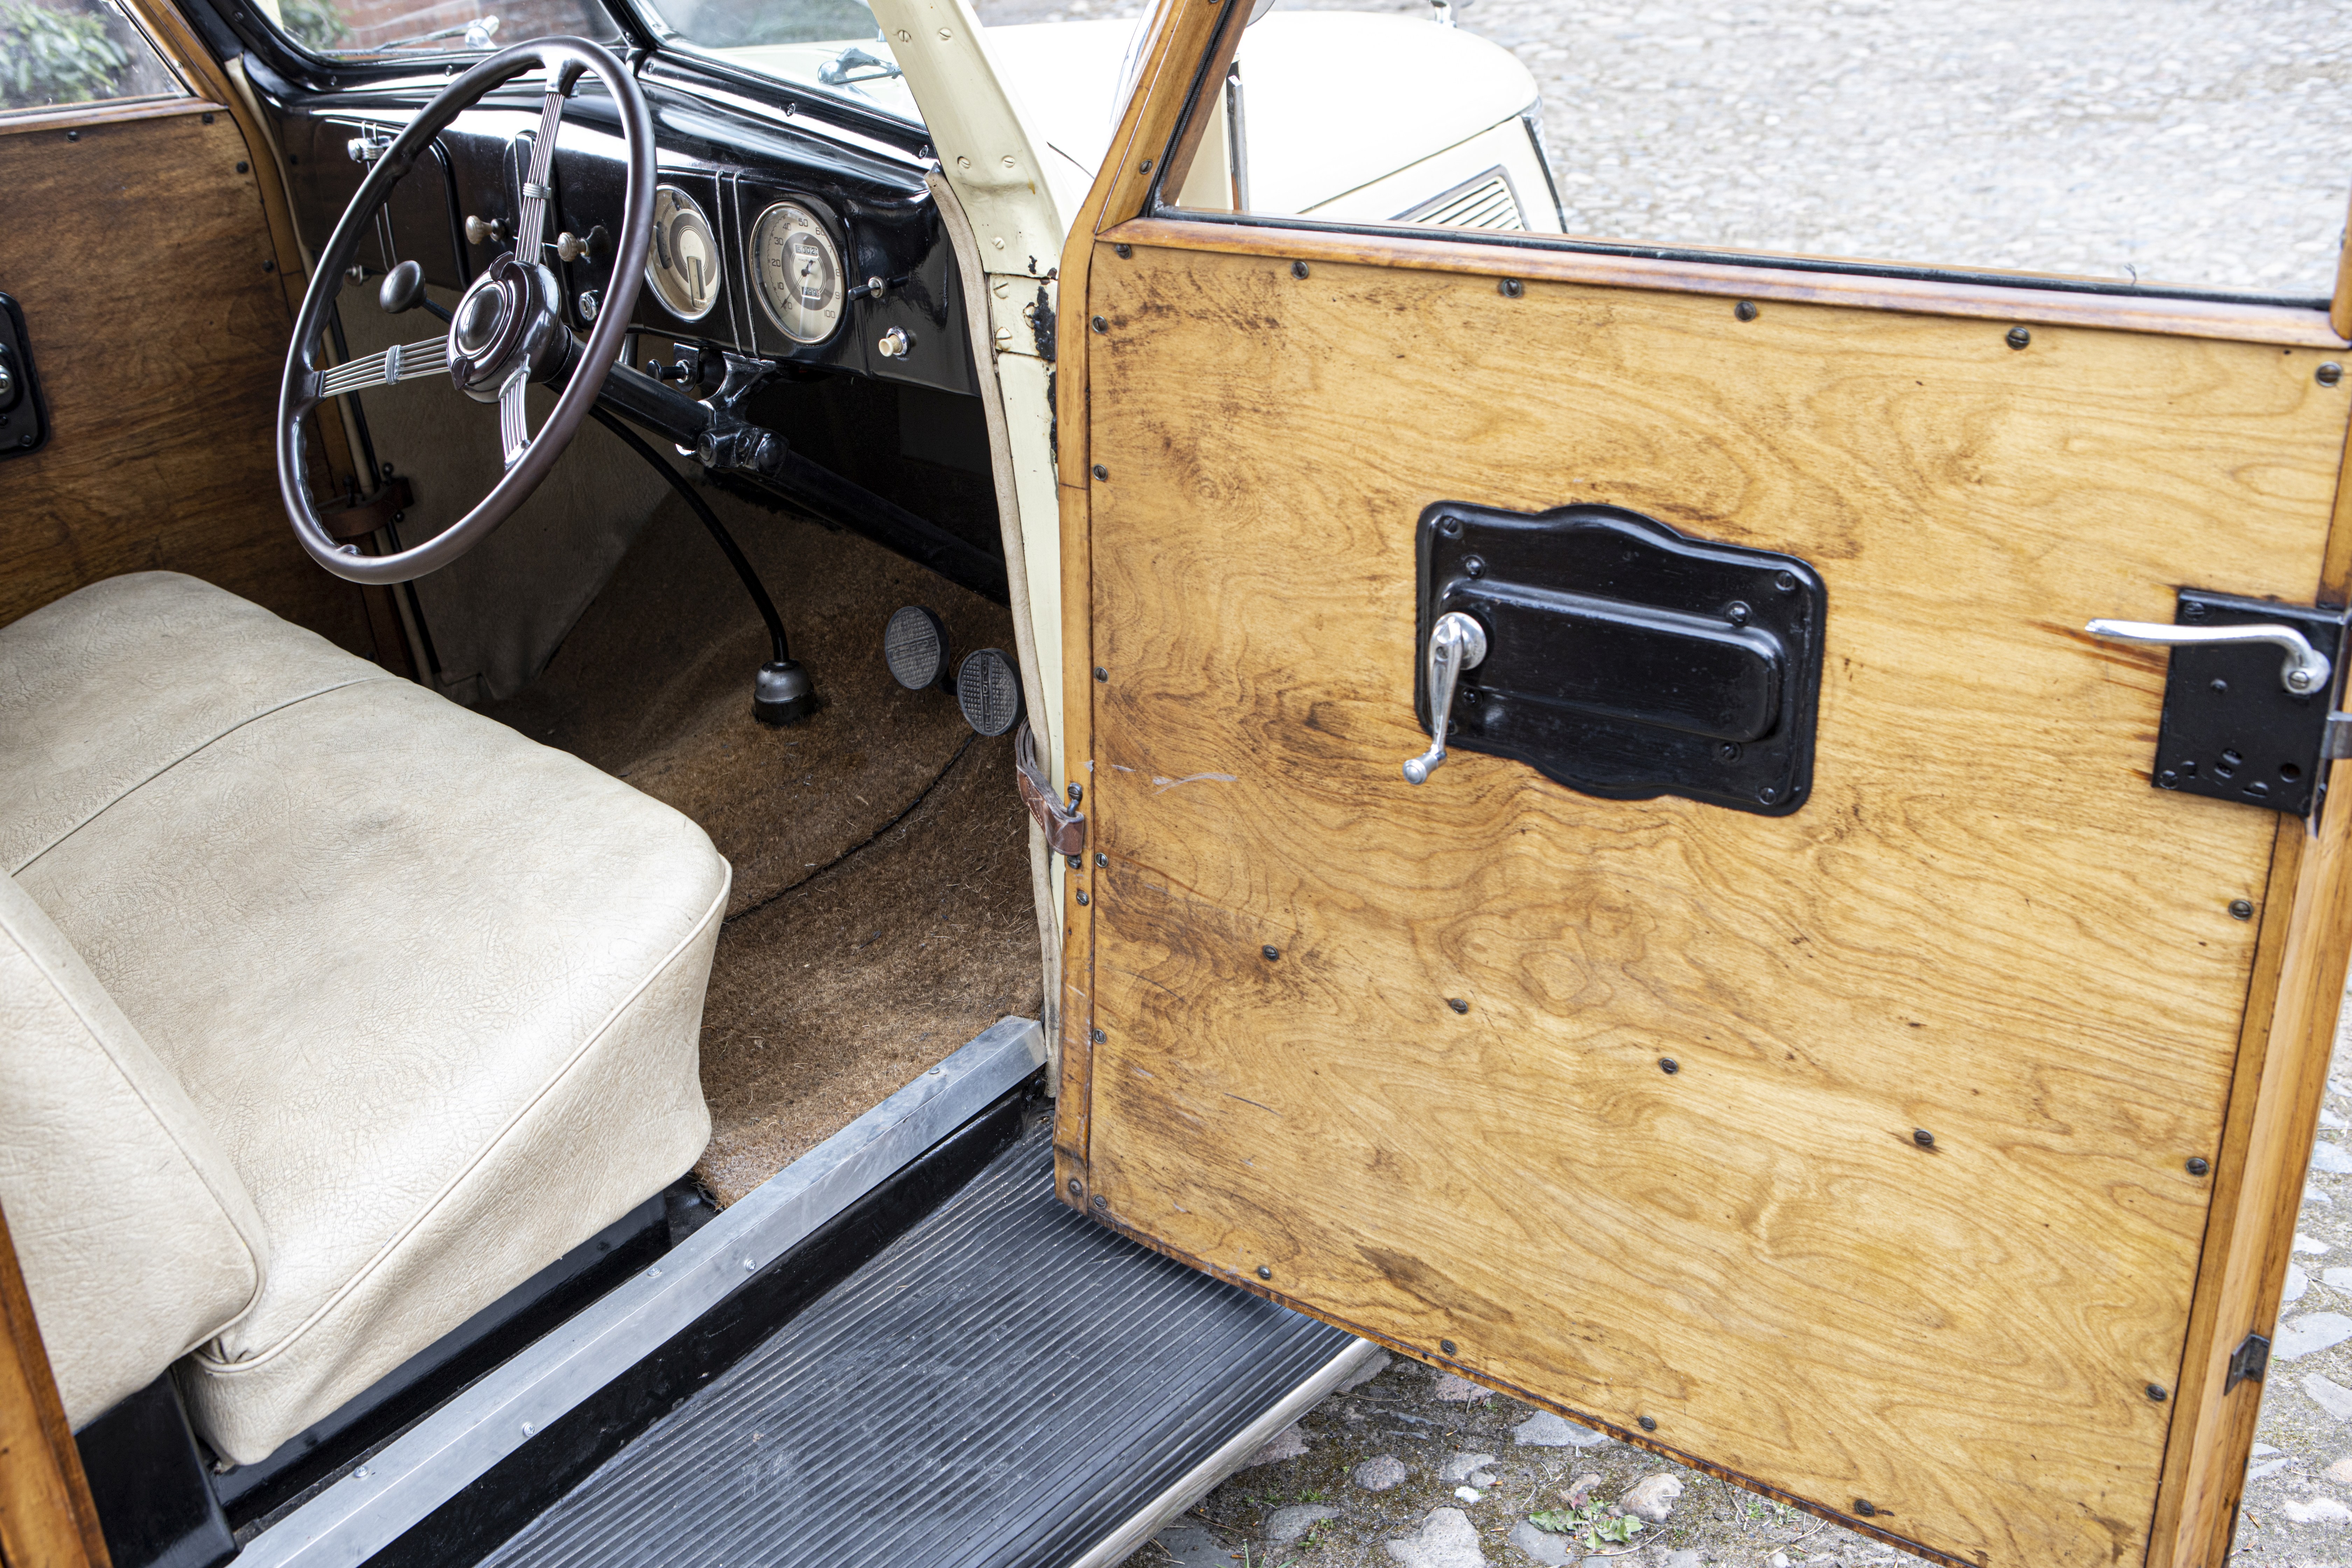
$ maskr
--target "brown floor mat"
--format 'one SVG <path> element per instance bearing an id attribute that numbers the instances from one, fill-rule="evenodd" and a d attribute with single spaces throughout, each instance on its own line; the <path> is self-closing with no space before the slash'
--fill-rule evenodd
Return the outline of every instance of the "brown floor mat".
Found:
<path id="1" fill-rule="evenodd" d="M 1043 997 L 1024 816 L 1013 788 L 1010 741 L 974 738 L 946 692 L 908 693 L 890 678 L 880 654 L 882 626 L 900 604 L 925 603 L 947 621 L 955 650 L 1013 646 L 1008 613 L 860 539 L 709 496 L 769 585 L 823 705 L 805 724 L 771 731 L 751 717 L 751 679 L 767 653 L 759 618 L 714 544 L 682 502 L 667 502 L 537 682 L 485 711 L 532 737 L 578 754 L 694 817 L 736 869 L 703 1021 L 702 1076 L 715 1131 L 698 1172 L 723 1203 L 732 1201 L 1005 1014 L 1037 1016 Z"/>

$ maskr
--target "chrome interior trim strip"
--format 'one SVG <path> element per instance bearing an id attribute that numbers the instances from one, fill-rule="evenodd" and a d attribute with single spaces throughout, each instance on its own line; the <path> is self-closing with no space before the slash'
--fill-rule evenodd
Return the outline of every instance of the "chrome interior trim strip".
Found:
<path id="1" fill-rule="evenodd" d="M 474 1384 L 355 1470 L 249 1542 L 236 1559 L 240 1568 L 355 1568 L 525 1444 L 527 1440 L 678 1332 L 756 1272 L 1013 1088 L 1046 1060 L 1043 1032 L 1034 1019 L 1006 1017 L 715 1217 L 671 1252 Z"/>

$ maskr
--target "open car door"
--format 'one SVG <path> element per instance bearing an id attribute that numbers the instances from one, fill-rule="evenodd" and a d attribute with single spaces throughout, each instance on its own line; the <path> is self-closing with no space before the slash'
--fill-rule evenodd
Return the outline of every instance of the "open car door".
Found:
<path id="1" fill-rule="evenodd" d="M 2227 1554 L 2352 933 L 2344 853 L 2352 788 L 2324 788 L 2352 544 L 2340 480 L 2352 391 L 2328 312 L 2033 279 L 1770 261 L 1712 261 L 1515 237 L 1387 234 L 1171 210 L 1248 5 L 1170 0 L 1151 26 L 1136 92 L 1064 259 L 1058 395 L 1068 701 L 1066 775 L 1090 822 L 1070 869 L 1057 1180 L 1065 1200 L 1171 1256 L 1439 1365 L 1932 1558 L 1984 1568 L 2220 1563 Z M 2175 650 L 2092 635 L 2096 618 L 2147 624 L 2139 637 L 2227 635 Z M 1448 758 L 1409 783 L 1442 717 Z"/>

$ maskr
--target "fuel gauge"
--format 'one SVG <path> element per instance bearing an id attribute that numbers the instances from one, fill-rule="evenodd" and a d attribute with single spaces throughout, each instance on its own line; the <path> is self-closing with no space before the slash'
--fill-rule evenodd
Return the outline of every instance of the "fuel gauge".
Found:
<path id="1" fill-rule="evenodd" d="M 719 245 L 704 214 L 691 197 L 675 187 L 664 184 L 656 187 L 646 277 L 663 305 L 682 320 L 696 321 L 708 314 L 718 298 L 722 275 Z"/>

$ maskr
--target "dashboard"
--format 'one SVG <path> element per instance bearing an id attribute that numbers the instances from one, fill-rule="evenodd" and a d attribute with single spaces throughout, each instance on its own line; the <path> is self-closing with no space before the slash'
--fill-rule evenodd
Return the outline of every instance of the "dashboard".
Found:
<path id="1" fill-rule="evenodd" d="M 924 177 L 929 153 L 915 127 L 898 139 L 867 126 L 829 123 L 778 87 L 773 100 L 729 84 L 666 80 L 649 71 L 639 77 L 656 123 L 657 178 L 651 250 L 632 322 L 648 339 L 967 395 L 977 393 L 954 256 Z M 464 113 L 399 183 L 359 252 L 370 278 L 414 258 L 433 285 L 457 289 L 510 245 L 538 118 L 538 84 L 526 79 Z M 314 252 L 321 248 L 372 162 L 430 94 L 413 84 L 312 95 L 271 79 L 266 68 L 251 72 L 279 122 L 297 227 Z M 583 332 L 607 299 L 625 179 L 614 107 L 590 79 L 567 104 L 553 166 L 552 234 L 571 237 L 549 259 L 560 278 L 568 324 Z"/>

